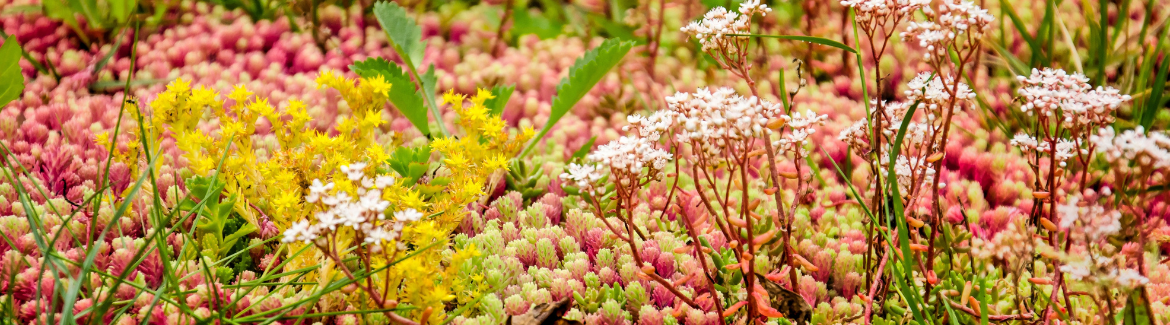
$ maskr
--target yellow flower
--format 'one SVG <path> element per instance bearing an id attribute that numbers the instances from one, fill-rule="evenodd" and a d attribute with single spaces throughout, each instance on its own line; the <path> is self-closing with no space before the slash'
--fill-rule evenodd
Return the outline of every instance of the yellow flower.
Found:
<path id="1" fill-rule="evenodd" d="M 254 101 L 247 106 L 247 109 L 255 114 L 262 116 L 272 116 L 274 113 L 274 109 L 268 103 L 267 98 L 261 98 Z"/>
<path id="2" fill-rule="evenodd" d="M 453 169 L 464 168 L 468 168 L 469 163 L 462 153 L 456 152 L 448 155 L 448 158 L 443 161 L 448 167 Z"/>
<path id="3" fill-rule="evenodd" d="M 487 160 L 485 167 L 490 170 L 499 170 L 501 169 L 507 171 L 508 169 L 508 159 L 502 154 L 496 154 Z"/>
<path id="4" fill-rule="evenodd" d="M 246 102 L 248 98 L 252 95 L 252 92 L 248 91 L 245 85 L 241 84 L 235 86 L 233 90 L 229 95 L 229 98 L 236 101 L 236 105 L 241 105 Z"/>
<path id="5" fill-rule="evenodd" d="M 94 141 L 97 145 L 105 147 L 110 145 L 109 135 L 108 132 L 102 132 L 99 133 L 94 136 Z"/>
<path id="6" fill-rule="evenodd" d="M 244 124 L 237 121 L 228 121 L 221 126 L 221 131 L 224 138 L 236 138 L 236 141 L 241 141 L 240 137 L 248 135 L 245 132 L 246 128 Z"/>
<path id="7" fill-rule="evenodd" d="M 167 91 L 175 93 L 186 93 L 190 91 L 190 82 L 186 81 L 181 78 L 179 78 L 167 85 Z"/>
<path id="8" fill-rule="evenodd" d="M 384 96 L 388 96 L 388 93 L 392 85 L 389 82 L 388 84 L 380 74 L 372 78 L 367 78 L 363 79 L 363 83 L 368 84 L 374 93 L 382 94 L 380 95 Z"/>
<path id="9" fill-rule="evenodd" d="M 381 146 L 376 145 L 374 146 L 367 147 L 366 152 L 366 156 L 370 162 L 377 164 L 384 162 L 389 159 L 390 155 L 386 153 L 386 150 Z"/>

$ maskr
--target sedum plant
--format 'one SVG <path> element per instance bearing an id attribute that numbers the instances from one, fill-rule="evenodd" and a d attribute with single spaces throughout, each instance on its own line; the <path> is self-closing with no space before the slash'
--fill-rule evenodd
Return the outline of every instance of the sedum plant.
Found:
<path id="1" fill-rule="evenodd" d="M 532 129 L 509 135 L 504 124 L 483 105 L 492 95 L 485 90 L 470 98 L 449 92 L 442 99 L 458 116 L 463 135 L 437 138 L 421 149 L 399 149 L 393 153 L 378 144 L 378 128 L 390 86 L 379 75 L 356 82 L 327 72 L 318 77 L 319 84 L 338 91 L 354 113 L 341 119 L 333 132 L 326 133 L 310 129 L 304 105 L 292 100 L 284 110 L 276 110 L 265 99 L 252 99 L 246 89 L 238 86 L 229 97 L 235 104 L 231 106 L 218 99 L 214 92 L 202 87 L 192 89 L 182 80 L 175 81 L 153 103 L 155 125 L 173 134 L 196 175 L 219 177 L 232 214 L 248 220 L 247 228 L 284 228 L 284 242 L 288 243 L 286 271 L 326 263 L 314 273 L 320 287 L 346 279 L 369 299 L 346 298 L 350 307 L 394 310 L 383 314 L 392 322 L 415 323 L 411 320 L 438 322 L 445 318 L 444 305 L 458 298 L 463 304 L 489 290 L 481 281 L 458 275 L 459 262 L 478 255 L 475 246 L 459 249 L 453 262 L 440 254 L 448 244 L 448 236 L 466 215 L 465 207 L 480 198 L 489 179 L 507 168 L 507 157 L 516 154 L 533 133 Z M 222 123 L 218 132 L 206 132 L 196 124 L 208 111 Z M 262 141 L 255 128 L 261 118 L 269 123 L 276 143 Z M 428 272 L 440 268 L 443 261 L 451 263 L 448 272 Z M 316 248 L 312 253 L 300 253 L 305 246 Z M 213 156 L 223 156 L 221 165 L 216 165 Z M 302 292 L 311 292 L 313 286 L 304 286 Z"/>

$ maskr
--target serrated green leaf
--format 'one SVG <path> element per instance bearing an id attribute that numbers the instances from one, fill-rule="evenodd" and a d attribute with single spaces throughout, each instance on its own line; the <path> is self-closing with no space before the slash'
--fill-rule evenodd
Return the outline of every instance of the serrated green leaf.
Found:
<path id="1" fill-rule="evenodd" d="M 522 152 L 519 157 L 523 157 L 530 153 L 532 149 L 571 108 L 592 89 L 594 85 L 604 77 L 610 69 L 617 65 L 633 46 L 633 42 L 623 41 L 616 39 L 608 39 L 599 46 L 586 52 L 583 56 L 577 59 L 575 63 L 569 70 L 569 75 L 560 81 L 557 87 L 557 94 L 552 98 L 551 112 L 548 120 L 540 132 L 533 138 Z"/>
<path id="2" fill-rule="evenodd" d="M 17 99 L 23 91 L 25 81 L 20 68 L 19 62 L 21 58 L 21 49 L 14 36 L 9 36 L 0 47 L 0 109 L 13 100 Z"/>
<path id="3" fill-rule="evenodd" d="M 490 90 L 494 98 L 486 100 L 484 104 L 489 110 L 492 116 L 500 116 L 514 91 L 515 87 L 514 85 L 509 85 L 505 86 L 501 85 L 496 85 Z"/>
<path id="4" fill-rule="evenodd" d="M 373 12 L 377 20 L 389 37 L 392 46 L 396 47 L 400 56 L 410 64 L 416 64 L 422 61 L 421 49 L 425 48 L 425 44 L 421 42 L 421 29 L 412 19 L 408 17 L 405 9 L 393 2 L 379 2 L 375 3 Z"/>
<path id="5" fill-rule="evenodd" d="M 358 61 L 348 67 L 351 71 L 364 78 L 369 78 L 380 75 L 384 80 L 392 85 L 388 96 L 390 101 L 398 111 L 404 115 L 422 134 L 430 134 L 427 113 L 427 107 L 421 94 L 416 88 L 408 74 L 397 65 L 379 57 L 375 57 L 362 61 Z"/>

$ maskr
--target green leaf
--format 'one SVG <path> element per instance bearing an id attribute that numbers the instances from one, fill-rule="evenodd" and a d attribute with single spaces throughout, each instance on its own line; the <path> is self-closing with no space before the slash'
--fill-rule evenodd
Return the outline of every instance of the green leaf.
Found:
<path id="1" fill-rule="evenodd" d="M 494 98 L 486 100 L 484 104 L 489 110 L 492 116 L 500 116 L 514 91 L 515 87 L 514 85 L 509 85 L 505 86 L 501 85 L 496 85 L 490 90 Z"/>
<path id="2" fill-rule="evenodd" d="M 627 40 L 631 40 L 640 43 L 645 43 L 645 41 L 634 34 L 634 27 L 609 19 L 602 15 L 594 14 L 590 14 L 589 17 L 590 21 L 599 26 L 609 37 Z"/>
<path id="3" fill-rule="evenodd" d="M 593 136 L 581 147 L 573 153 L 571 160 L 579 160 L 584 159 L 591 149 L 597 138 L 596 136 Z"/>
<path id="4" fill-rule="evenodd" d="M 800 41 L 829 46 L 844 50 L 850 53 L 857 54 L 856 50 L 842 43 L 825 38 L 799 35 L 775 35 L 753 34 L 727 34 L 727 36 L 739 36 L 752 37 L 773 38 Z"/>
<path id="5" fill-rule="evenodd" d="M 1011 5 L 1007 4 L 1007 0 L 1001 0 L 1000 8 L 1003 8 L 1003 12 L 1009 16 L 1015 28 L 1019 34 L 1028 45 L 1032 56 L 1034 59 L 1039 57 L 1039 55 L 1043 53 L 1041 46 L 1037 40 L 1027 31 L 1026 26 L 1017 14 Z M 1002 51 L 1000 52 L 1011 53 L 1006 51 Z"/>
<path id="6" fill-rule="evenodd" d="M 534 148 L 559 120 L 605 76 L 611 68 L 617 65 L 635 43 L 613 39 L 608 39 L 599 46 L 587 52 L 575 62 L 569 71 L 569 75 L 560 81 L 557 87 L 557 93 L 552 100 L 551 113 L 548 120 L 542 129 L 529 143 L 519 157 L 524 157 Z"/>
<path id="7" fill-rule="evenodd" d="M 47 0 L 42 2 L 44 13 L 44 15 L 55 20 L 60 21 L 69 26 L 80 35 L 84 35 L 76 18 L 73 9 L 70 8 L 69 5 L 62 0 Z"/>
<path id="8" fill-rule="evenodd" d="M 375 57 L 362 61 L 358 61 L 349 66 L 350 70 L 364 78 L 369 78 L 380 75 L 384 80 L 392 85 L 389 94 L 389 99 L 395 108 L 401 113 L 423 134 L 430 134 L 427 113 L 427 108 L 421 93 L 416 88 L 409 75 L 397 65 L 379 57 Z"/>
<path id="9" fill-rule="evenodd" d="M 564 26 L 562 22 L 553 20 L 542 15 L 532 14 L 525 8 L 516 8 L 513 13 L 513 26 L 511 30 L 513 38 L 528 34 L 534 34 L 541 39 L 547 39 L 555 37 L 559 35 L 563 32 Z"/>
<path id="10" fill-rule="evenodd" d="M 226 255 L 229 251 L 236 243 L 240 239 L 258 230 L 256 226 L 250 223 L 245 223 L 244 226 L 239 229 L 230 235 L 226 237 L 224 237 L 223 241 L 222 246 L 219 250 L 218 255 L 222 256 Z"/>
<path id="11" fill-rule="evenodd" d="M 20 68 L 19 62 L 21 58 L 21 48 L 14 36 L 9 36 L 0 47 L 0 109 L 19 97 L 23 91 L 25 81 Z"/>
<path id="12" fill-rule="evenodd" d="M 423 146 L 418 148 L 399 147 L 392 153 L 391 158 L 387 160 L 387 165 L 405 179 L 401 181 L 408 185 L 413 185 L 419 178 L 423 176 L 428 169 L 431 150 L 429 146 Z"/>
<path id="13" fill-rule="evenodd" d="M 1144 102 L 1145 107 L 1140 116 L 1140 124 L 1148 131 L 1154 120 L 1155 115 L 1162 105 L 1162 98 L 1165 91 L 1165 82 L 1170 71 L 1170 64 L 1166 64 L 1165 59 L 1160 66 L 1156 76 L 1153 80 L 1153 85 L 1149 88 L 1152 92 L 1149 98 Z M 1162 48 L 1170 34 L 1170 31 L 1164 31 L 1162 38 L 1159 39 L 1156 50 Z M 1150 51 L 1156 53 L 1161 51 Z M 1150 60 L 1153 61 L 1153 56 Z"/>
<path id="14" fill-rule="evenodd" d="M 904 258 L 898 260 L 896 264 L 892 266 L 899 289 L 911 311 L 916 322 L 920 324 L 928 324 L 921 309 L 921 299 L 916 288 L 910 288 L 908 284 L 914 284 L 912 274 L 914 256 L 909 244 L 908 226 L 906 222 L 901 194 L 897 185 L 887 182 L 894 212 L 891 217 L 896 224 L 900 249 Z M 899 128 L 890 152 L 890 161 L 896 161 L 909 124 L 912 119 L 904 119 Z M 887 167 L 887 179 L 897 179 L 893 163 Z M 915 102 L 904 115 L 912 117 L 919 103 Z"/>
<path id="15" fill-rule="evenodd" d="M 422 61 L 421 49 L 425 49 L 425 44 L 421 40 L 421 29 L 412 19 L 408 17 L 405 9 L 393 2 L 379 2 L 375 3 L 373 12 L 377 20 L 389 37 L 392 46 L 396 47 L 400 56 L 409 64 L 413 65 Z"/>
<path id="16" fill-rule="evenodd" d="M 1121 314 L 1122 319 L 1122 324 L 1126 325 L 1149 324 L 1155 323 L 1149 317 L 1149 304 L 1144 298 L 1141 293 L 1141 290 L 1134 290 L 1129 296 L 1126 305 Z"/>
<path id="17" fill-rule="evenodd" d="M 425 73 L 417 77 L 421 82 L 421 87 L 419 96 L 434 104 L 435 86 L 437 82 L 434 65 L 430 65 Z M 431 106 L 433 116 L 443 134 L 447 134 L 443 125 L 441 112 L 436 104 Z"/>
<path id="18" fill-rule="evenodd" d="M 110 0 L 109 3 L 111 13 L 116 22 L 125 22 L 128 17 L 134 12 L 137 6 L 137 0 Z"/>

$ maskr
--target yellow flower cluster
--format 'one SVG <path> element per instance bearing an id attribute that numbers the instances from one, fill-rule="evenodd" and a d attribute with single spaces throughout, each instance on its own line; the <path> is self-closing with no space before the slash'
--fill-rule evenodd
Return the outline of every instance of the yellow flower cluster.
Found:
<path id="1" fill-rule="evenodd" d="M 375 167 L 367 170 L 386 170 L 387 150 L 375 140 L 390 86 L 380 77 L 351 80 L 326 71 L 317 78 L 318 86 L 337 90 L 353 112 L 336 124 L 334 136 L 309 128 L 310 117 L 303 102 L 291 101 L 282 109 L 274 108 L 266 99 L 256 98 L 243 86 L 237 86 L 228 97 L 234 102 L 228 106 L 214 91 L 201 87 L 193 89 L 183 80 L 174 81 L 152 104 L 151 133 L 160 137 L 164 128 L 171 131 L 193 174 L 209 175 L 218 170 L 220 179 L 227 184 L 226 194 L 237 194 L 239 199 L 233 211 L 256 225 L 259 213 L 268 216 L 283 231 L 293 222 L 307 219 L 315 209 L 303 199 L 313 179 L 335 183 L 333 191 L 356 195 L 358 186 L 339 171 L 339 166 L 365 161 Z M 448 91 L 442 98 L 458 114 L 463 136 L 437 138 L 429 145 L 441 159 L 431 162 L 428 176 L 416 184 L 396 183 L 383 189 L 382 198 L 392 203 L 391 211 L 414 209 L 429 217 L 406 226 L 399 241 L 406 246 L 383 242 L 386 252 L 371 257 L 371 267 L 378 268 L 393 262 L 393 257 L 415 253 L 413 257 L 374 275 L 379 282 L 400 283 L 400 288 L 387 290 L 386 297 L 418 307 L 413 317 L 420 317 L 426 308 L 440 312 L 452 299 L 468 300 L 487 289 L 482 279 L 459 274 L 460 265 L 481 255 L 474 246 L 461 249 L 446 258 L 441 253 L 448 248 L 450 234 L 467 215 L 466 206 L 481 198 L 489 181 L 507 168 L 507 163 L 535 133 L 530 127 L 517 134 L 509 134 L 507 125 L 484 106 L 484 101 L 493 97 L 488 91 L 481 90 L 471 99 Z M 328 283 L 343 275 L 320 253 L 296 254 L 305 244 L 293 243 L 287 250 L 290 259 L 285 268 L 290 270 L 316 265 L 322 266 L 313 276 L 321 283 Z M 268 120 L 279 147 L 268 149 L 267 159 L 258 158 L 259 139 L 255 127 L 259 118 Z M 206 133 L 196 126 L 208 111 L 220 120 L 218 133 Z M 352 235 L 341 234 L 336 239 L 339 246 L 355 245 Z M 443 313 L 434 312 L 431 321 L 440 322 Z"/>
<path id="2" fill-rule="evenodd" d="M 432 148 L 444 156 L 443 163 L 453 180 L 449 186 L 453 198 L 442 202 L 464 206 L 483 194 L 483 190 L 492 173 L 507 169 L 508 158 L 516 154 L 521 148 L 535 133 L 533 129 L 527 127 L 518 135 L 509 135 L 504 121 L 489 114 L 489 110 L 483 105 L 486 100 L 494 98 L 489 91 L 480 89 L 477 94 L 469 99 L 471 106 L 465 106 L 466 97 L 450 91 L 443 95 L 443 104 L 449 104 L 459 117 L 459 124 L 466 134 L 461 137 L 443 137 L 435 139 L 431 144 Z M 463 215 L 461 210 L 459 214 L 441 217 L 448 231 L 457 226 Z"/>
<path id="3" fill-rule="evenodd" d="M 202 87 L 192 89 L 189 83 L 181 79 L 172 82 L 151 105 L 153 112 L 151 123 L 155 136 L 160 136 L 163 125 L 169 129 L 188 162 L 188 168 L 196 175 L 210 175 L 212 170 L 219 170 L 219 176 L 227 185 L 228 194 L 240 194 L 235 211 L 251 222 L 257 222 L 257 213 L 264 213 L 282 228 L 309 215 L 299 207 L 312 179 L 328 180 L 342 166 L 354 161 L 385 159 L 386 155 L 382 147 L 374 145 L 374 131 L 383 123 L 381 116 L 390 85 L 380 77 L 364 79 L 359 82 L 326 72 L 317 79 L 319 85 L 337 90 L 354 111 L 354 115 L 338 124 L 336 137 L 311 129 L 308 124 L 311 119 L 304 103 L 291 99 L 285 108 L 277 109 L 264 98 L 253 98 L 253 93 L 243 86 L 236 86 L 227 97 L 235 103 L 227 106 L 215 91 Z M 256 125 L 260 117 L 268 121 L 279 146 L 269 153 L 269 159 L 257 159 Z M 195 127 L 208 111 L 220 120 L 219 134 L 209 134 Z"/>

